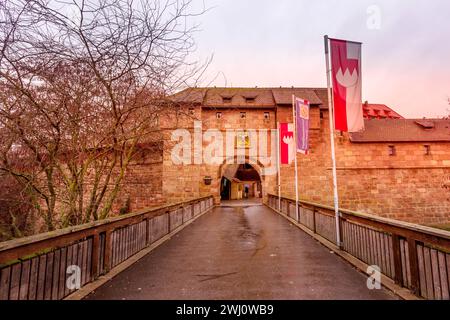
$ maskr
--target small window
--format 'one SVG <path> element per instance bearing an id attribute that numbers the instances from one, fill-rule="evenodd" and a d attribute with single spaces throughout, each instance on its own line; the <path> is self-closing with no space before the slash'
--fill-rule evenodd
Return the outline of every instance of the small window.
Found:
<path id="1" fill-rule="evenodd" d="M 240 112 L 240 117 L 241 119 L 245 119 L 246 117 L 246 112 Z"/>
<path id="2" fill-rule="evenodd" d="M 425 155 L 431 155 L 431 146 L 429 145 L 424 145 Z"/>
<path id="3" fill-rule="evenodd" d="M 255 102 L 255 98 L 253 97 L 247 97 L 245 99 L 247 104 L 248 103 L 254 103 Z"/>
<path id="4" fill-rule="evenodd" d="M 269 112 L 264 112 L 264 119 L 266 120 L 270 119 L 270 115 Z"/>
<path id="5" fill-rule="evenodd" d="M 189 115 L 194 115 L 195 111 L 195 109 L 193 108 L 189 108 Z"/>
<path id="6" fill-rule="evenodd" d="M 220 112 L 216 112 L 216 119 L 221 119 L 222 117 L 222 113 Z"/>
<path id="7" fill-rule="evenodd" d="M 232 98 L 230 97 L 223 97 L 222 100 L 223 98 L 223 103 L 231 103 L 232 102 Z"/>
<path id="8" fill-rule="evenodd" d="M 394 145 L 390 145 L 388 148 L 389 152 L 389 156 L 395 156 L 396 154 L 396 149 Z"/>

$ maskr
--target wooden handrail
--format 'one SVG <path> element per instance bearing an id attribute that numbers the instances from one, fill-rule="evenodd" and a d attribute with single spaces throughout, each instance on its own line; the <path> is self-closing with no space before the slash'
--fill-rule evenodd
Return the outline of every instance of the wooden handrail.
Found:
<path id="1" fill-rule="evenodd" d="M 369 265 L 376 265 L 380 267 L 381 272 L 392 279 L 399 285 L 405 287 L 418 296 L 429 299 L 441 299 L 450 300 L 450 232 L 442 230 L 354 211 L 339 208 L 339 220 L 343 246 L 338 248 Z M 301 213 L 297 222 L 303 225 L 315 234 L 332 242 L 336 242 L 334 211 L 334 207 L 303 200 L 299 200 L 298 205 L 306 210 Z M 282 205 L 278 211 L 278 195 L 269 194 L 269 206 L 293 220 L 290 206 L 283 203 L 291 203 L 295 205 L 296 199 L 282 196 Z"/>
<path id="2" fill-rule="evenodd" d="M 138 253 L 166 240 L 202 214 L 214 207 L 213 196 L 207 196 L 145 209 L 125 215 L 106 219 L 72 227 L 0 243 L 0 300 L 22 300 L 63 299 L 81 287 L 93 281 L 103 274 L 107 273 Z M 77 286 L 73 287 L 67 282 L 72 275 L 73 270 L 78 270 Z"/>
<path id="3" fill-rule="evenodd" d="M 120 216 L 113 217 L 84 224 L 80 225 L 56 230 L 27 237 L 7 241 L 0 243 L 0 265 L 37 253 L 40 251 L 63 246 L 71 243 L 77 240 L 92 236 L 127 225 L 140 222 L 145 219 L 163 214 L 177 207 L 182 207 L 213 197 L 211 196 L 206 196 L 189 200 L 182 202 L 178 202 L 165 205 L 147 208 L 135 212 Z"/>
<path id="4" fill-rule="evenodd" d="M 345 217 L 349 218 L 352 217 L 358 217 L 363 219 L 398 228 L 408 229 L 409 230 L 422 233 L 433 236 L 439 237 L 445 239 L 450 240 L 450 231 L 443 230 L 415 224 L 393 219 L 391 219 L 374 215 L 341 208 L 339 208 L 339 212 Z M 299 200 L 300 204 L 308 205 L 317 208 L 332 211 L 334 216 L 334 207 L 313 202 L 304 200 Z M 281 196 L 281 198 L 287 200 L 295 202 L 295 199 L 289 197 Z M 268 195 L 273 197 L 278 198 L 278 196 L 273 194 Z"/>

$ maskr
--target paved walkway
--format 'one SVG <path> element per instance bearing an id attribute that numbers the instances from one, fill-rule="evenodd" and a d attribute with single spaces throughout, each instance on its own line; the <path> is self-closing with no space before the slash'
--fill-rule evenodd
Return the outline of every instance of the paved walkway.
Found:
<path id="1" fill-rule="evenodd" d="M 91 294 L 87 299 L 397 299 L 394 295 L 385 289 L 377 290 L 369 290 L 366 286 L 366 277 L 316 241 L 265 206 L 249 206 L 247 207 L 217 207 L 199 219 L 126 270 Z"/>
<path id="2" fill-rule="evenodd" d="M 221 200 L 221 206 L 224 207 L 245 207 L 257 205 L 263 205 L 262 200 L 262 198 L 249 198 L 251 199 L 233 200 Z"/>

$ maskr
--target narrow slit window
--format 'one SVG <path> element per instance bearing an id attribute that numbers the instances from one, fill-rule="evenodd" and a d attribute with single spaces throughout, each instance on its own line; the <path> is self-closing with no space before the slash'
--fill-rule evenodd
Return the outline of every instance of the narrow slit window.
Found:
<path id="1" fill-rule="evenodd" d="M 220 112 L 216 112 L 216 119 L 221 119 L 222 117 L 222 113 Z"/>
<path id="2" fill-rule="evenodd" d="M 426 155 L 431 155 L 431 146 L 429 145 L 424 145 L 425 156 Z"/>
<path id="3" fill-rule="evenodd" d="M 264 112 L 264 119 L 266 120 L 270 119 L 270 115 L 269 112 Z"/>
<path id="4" fill-rule="evenodd" d="M 394 145 L 392 145 L 388 146 L 389 157 L 390 156 L 395 156 L 396 154 L 396 149 Z"/>
<path id="5" fill-rule="evenodd" d="M 246 112 L 240 112 L 240 117 L 241 119 L 245 119 L 246 117 Z"/>

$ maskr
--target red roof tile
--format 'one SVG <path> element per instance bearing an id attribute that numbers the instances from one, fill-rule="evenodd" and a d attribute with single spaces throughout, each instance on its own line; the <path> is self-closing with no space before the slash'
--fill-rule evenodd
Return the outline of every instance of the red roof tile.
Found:
<path id="1" fill-rule="evenodd" d="M 203 103 L 204 99 L 204 96 L 207 89 L 205 88 L 188 88 L 173 94 L 170 98 L 171 100 L 180 103 L 182 102 L 187 103 Z"/>
<path id="2" fill-rule="evenodd" d="M 273 88 L 272 91 L 276 104 L 288 104 L 292 104 L 292 94 L 299 98 L 306 100 L 308 100 L 311 104 L 315 105 L 319 105 L 323 103 L 323 102 L 316 94 L 315 90 L 307 88 Z"/>
<path id="3" fill-rule="evenodd" d="M 225 106 L 229 105 L 238 106 L 274 106 L 275 104 L 272 93 L 270 89 L 260 88 L 207 88 L 205 95 L 205 106 Z M 231 102 L 224 102 L 222 98 L 231 98 Z M 252 98 L 255 100 L 251 102 L 247 101 L 246 98 Z"/>
<path id="4" fill-rule="evenodd" d="M 320 105 L 324 104 L 323 98 L 319 98 L 318 91 L 324 90 L 326 94 L 326 89 L 314 88 L 230 88 L 211 87 L 207 88 L 188 88 L 173 95 L 172 99 L 178 102 L 197 103 L 203 102 L 205 106 L 225 106 L 228 104 L 235 106 L 274 106 L 282 104 L 292 104 L 292 93 L 300 98 L 308 100 L 313 105 Z M 231 102 L 223 102 L 224 98 L 231 98 Z M 254 102 L 247 101 L 246 98 L 254 98 Z M 325 104 L 328 102 L 325 99 Z"/>
<path id="5" fill-rule="evenodd" d="M 419 119 L 365 119 L 365 130 L 357 133 L 350 133 L 350 140 L 356 143 L 379 142 L 450 142 L 450 120 L 438 119 Z"/>
<path id="6" fill-rule="evenodd" d="M 393 110 L 387 106 L 383 104 L 376 104 L 366 103 L 368 102 L 362 104 L 364 118 L 369 119 L 377 118 L 378 119 L 383 119 L 387 118 L 396 119 L 403 119 L 403 117 Z"/>
<path id="7" fill-rule="evenodd" d="M 290 105 L 292 102 L 292 94 L 300 98 L 307 100 L 313 105 L 317 105 L 322 109 L 328 109 L 328 93 L 326 88 L 304 88 L 294 87 L 288 88 L 278 87 L 259 88 L 229 87 L 209 87 L 205 88 L 190 88 L 179 92 L 171 97 L 177 102 L 200 103 L 205 106 L 220 107 L 234 106 L 255 107 L 274 107 L 277 105 Z M 383 104 L 372 104 L 367 102 L 362 104 L 364 118 L 369 119 L 403 119 L 403 117 L 387 106 Z M 253 98 L 255 101 L 249 101 L 248 98 Z"/>

